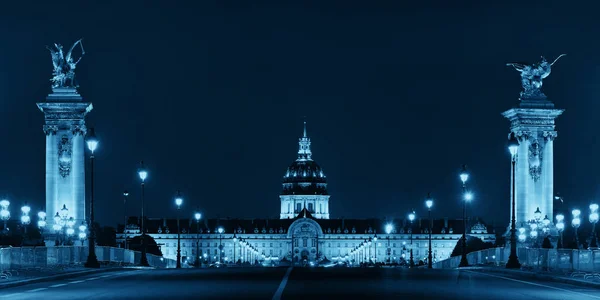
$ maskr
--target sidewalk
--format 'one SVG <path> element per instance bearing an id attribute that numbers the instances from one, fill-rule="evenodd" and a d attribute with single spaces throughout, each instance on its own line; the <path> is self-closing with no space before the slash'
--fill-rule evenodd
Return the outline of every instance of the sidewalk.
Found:
<path id="1" fill-rule="evenodd" d="M 78 266 L 67 266 L 61 267 L 57 266 L 51 267 L 38 267 L 13 270 L 6 270 L 0 271 L 0 275 L 4 274 L 7 275 L 0 278 L 0 290 L 6 288 L 41 282 L 77 277 L 92 274 L 108 272 L 112 271 L 123 270 L 123 267 L 105 266 L 98 269 L 89 269 L 80 265 Z"/>
<path id="2" fill-rule="evenodd" d="M 471 267 L 459 268 L 463 270 L 486 273 L 491 273 L 525 277 L 530 278 L 571 284 L 574 285 L 591 287 L 600 288 L 600 274 L 598 273 L 575 271 L 571 272 L 559 271 L 551 272 L 553 271 L 535 271 L 521 270 L 507 269 L 501 266 L 497 267 L 489 266 L 475 266 Z"/>

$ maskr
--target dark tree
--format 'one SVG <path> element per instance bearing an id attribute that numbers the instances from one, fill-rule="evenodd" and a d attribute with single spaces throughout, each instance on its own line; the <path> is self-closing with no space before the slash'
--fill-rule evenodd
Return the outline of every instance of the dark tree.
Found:
<path id="1" fill-rule="evenodd" d="M 96 226 L 96 241 L 97 245 L 102 246 L 116 247 L 116 231 L 114 227 L 104 226 L 106 227 L 100 227 L 97 223 Z"/>
<path id="2" fill-rule="evenodd" d="M 467 254 L 469 253 L 487 249 L 496 247 L 494 245 L 494 244 L 487 242 L 487 243 L 478 238 L 470 236 L 467 236 L 467 244 L 466 251 L 467 249 Z M 455 247 L 451 255 L 453 257 L 462 255 L 462 237 L 461 237 Z"/>
<path id="3" fill-rule="evenodd" d="M 158 256 L 162 256 L 162 253 L 156 242 L 151 236 L 147 235 L 145 237 L 146 241 L 147 249 L 147 254 L 153 254 Z M 130 249 L 134 251 L 140 251 L 141 253 L 141 236 L 136 236 L 128 240 L 128 244 L 129 248 Z"/>
<path id="4" fill-rule="evenodd" d="M 550 237 L 545 237 L 542 244 L 542 248 L 547 249 L 552 249 L 553 247 L 549 238 Z"/>

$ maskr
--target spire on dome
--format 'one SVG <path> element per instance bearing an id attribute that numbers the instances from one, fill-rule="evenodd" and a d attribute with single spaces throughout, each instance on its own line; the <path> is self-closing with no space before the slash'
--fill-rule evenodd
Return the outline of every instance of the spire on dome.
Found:
<path id="1" fill-rule="evenodd" d="M 307 137 L 306 122 L 305 120 L 304 123 L 303 137 L 299 139 L 299 146 L 298 157 L 297 161 L 303 161 L 312 160 L 311 155 L 312 157 L 312 154 L 310 148 L 310 143 L 311 145 L 310 139 Z"/>

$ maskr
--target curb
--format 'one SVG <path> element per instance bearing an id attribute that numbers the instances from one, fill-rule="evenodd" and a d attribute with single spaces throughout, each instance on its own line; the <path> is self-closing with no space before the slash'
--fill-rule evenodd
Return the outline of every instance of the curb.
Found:
<path id="1" fill-rule="evenodd" d="M 511 271 L 505 270 L 487 269 L 465 268 L 460 269 L 473 272 L 490 273 L 495 273 L 511 275 L 519 275 L 525 277 L 557 282 L 570 284 L 580 286 L 600 288 L 600 283 L 589 282 L 580 280 L 574 279 L 543 274 L 534 273 L 525 271 L 517 270 Z"/>
<path id="2" fill-rule="evenodd" d="M 76 272 L 72 272 L 37 278 L 22 280 L 0 284 L 0 290 L 14 287 L 43 282 L 61 279 L 71 278 L 81 276 L 92 274 L 109 272 L 113 271 L 124 270 L 127 268 L 107 268 L 105 269 L 80 271 Z"/>

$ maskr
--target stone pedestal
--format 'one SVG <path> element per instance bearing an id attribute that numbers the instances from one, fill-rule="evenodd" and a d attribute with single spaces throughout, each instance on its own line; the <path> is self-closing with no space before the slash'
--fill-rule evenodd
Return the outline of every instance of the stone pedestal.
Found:
<path id="1" fill-rule="evenodd" d="M 516 191 L 516 219 L 517 229 L 524 223 L 534 218 L 534 213 L 539 206 L 543 219 L 545 215 L 554 223 L 553 210 L 554 193 L 553 186 L 553 142 L 557 135 L 555 128 L 555 120 L 564 110 L 554 108 L 554 104 L 546 99 L 522 99 L 519 106 L 506 111 L 502 114 L 511 122 L 511 130 L 519 141 L 519 146 L 516 159 L 516 169 L 515 173 Z M 511 206 L 510 193 L 508 193 L 507 202 L 509 209 Z M 506 163 L 507 169 L 510 173 L 508 157 Z"/>
<path id="2" fill-rule="evenodd" d="M 84 141 L 86 132 L 85 119 L 86 114 L 91 111 L 93 107 L 91 103 L 85 102 L 75 88 L 54 88 L 52 93 L 48 95 L 45 102 L 37 103 L 37 107 L 44 113 L 45 121 L 44 130 L 46 137 L 46 202 L 47 226 L 45 232 L 53 233 L 54 217 L 65 205 L 68 210 L 68 217 L 74 217 L 77 226 L 86 219 L 85 206 L 85 154 Z"/>

